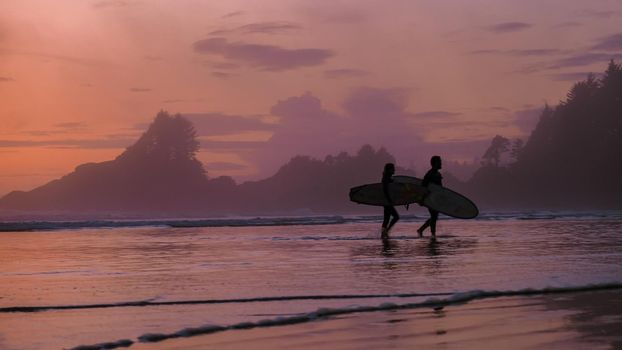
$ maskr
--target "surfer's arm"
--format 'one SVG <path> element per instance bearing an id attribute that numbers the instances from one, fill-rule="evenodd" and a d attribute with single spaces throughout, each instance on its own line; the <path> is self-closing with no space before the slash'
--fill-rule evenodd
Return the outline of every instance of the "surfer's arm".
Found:
<path id="1" fill-rule="evenodd" d="M 423 195 L 421 200 L 418 204 L 423 207 L 423 203 L 427 197 L 430 193 L 428 186 L 430 182 L 429 176 L 427 173 L 424 177 L 424 178 L 421 183 L 421 184 L 423 188 Z"/>
<path id="2" fill-rule="evenodd" d="M 393 202 L 390 196 L 389 191 L 389 184 L 390 182 L 385 180 L 382 183 L 383 192 L 388 201 L 388 202 L 391 206 Z"/>
<path id="3" fill-rule="evenodd" d="M 424 206 L 424 202 L 427 197 L 430 193 L 430 190 L 426 187 L 424 187 L 423 190 L 423 194 L 420 201 L 416 203 L 419 204 L 420 206 Z"/>
<path id="4" fill-rule="evenodd" d="M 426 174 L 421 182 L 421 186 L 422 186 L 427 189 L 429 182 L 430 184 L 430 179 L 428 174 Z"/>

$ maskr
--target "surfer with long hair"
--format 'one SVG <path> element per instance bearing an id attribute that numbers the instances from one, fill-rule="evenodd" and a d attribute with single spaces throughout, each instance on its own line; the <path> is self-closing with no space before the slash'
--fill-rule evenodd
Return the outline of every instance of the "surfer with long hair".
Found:
<path id="1" fill-rule="evenodd" d="M 442 162 L 440 156 L 435 155 L 430 159 L 431 168 L 425 175 L 422 182 L 422 186 L 427 188 L 430 183 L 442 186 L 442 176 L 439 171 L 442 167 Z M 431 232 L 434 239 L 436 236 L 436 225 L 438 218 L 439 212 L 435 210 L 428 208 L 430 215 L 430 217 L 417 231 L 420 237 L 422 236 L 425 229 L 430 227 Z"/>
<path id="2" fill-rule="evenodd" d="M 388 233 L 391 228 L 396 224 L 399 219 L 399 215 L 396 209 L 392 204 L 393 202 L 391 198 L 389 188 L 389 184 L 393 182 L 393 176 L 395 172 L 395 167 L 393 163 L 386 163 L 384 167 L 382 178 L 382 186 L 383 192 L 389 204 L 384 206 L 384 216 L 382 225 L 381 236 L 384 239 L 388 238 Z"/>

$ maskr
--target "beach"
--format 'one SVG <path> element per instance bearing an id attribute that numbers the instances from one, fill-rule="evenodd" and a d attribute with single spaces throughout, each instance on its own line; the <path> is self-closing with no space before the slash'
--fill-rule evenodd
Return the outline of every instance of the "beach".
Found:
<path id="1" fill-rule="evenodd" d="M 532 212 L 505 214 L 484 214 L 475 220 L 441 220 L 436 241 L 415 234 L 424 217 L 405 217 L 393 230 L 388 241 L 379 240 L 379 222 L 377 217 L 346 217 L 334 220 L 311 218 L 295 221 L 272 220 L 270 225 L 260 225 L 256 218 L 218 224 L 213 221 L 198 223 L 193 227 L 173 227 L 164 224 L 89 226 L 0 232 L 0 349 L 98 349 L 128 346 L 135 349 L 272 348 L 406 348 L 418 345 L 440 348 L 474 348 L 486 345 L 492 348 L 618 348 L 622 283 L 622 218 L 619 213 L 572 213 Z"/>
<path id="2" fill-rule="evenodd" d="M 302 324 L 244 330 L 232 330 L 201 336 L 178 338 L 157 343 L 137 344 L 135 349 L 318 349 L 401 349 L 417 347 L 455 349 L 616 349 L 622 347 L 622 291 L 610 291 L 587 292 L 525 297 L 504 297 L 475 301 L 468 304 L 449 306 L 438 309 L 428 308 L 360 313 L 338 316 Z"/>

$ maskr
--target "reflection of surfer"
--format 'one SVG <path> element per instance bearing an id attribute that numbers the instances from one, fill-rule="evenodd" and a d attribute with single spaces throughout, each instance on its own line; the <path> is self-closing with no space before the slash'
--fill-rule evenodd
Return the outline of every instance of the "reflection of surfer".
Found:
<path id="1" fill-rule="evenodd" d="M 442 176 L 439 171 L 442 167 L 441 157 L 436 155 L 431 158 L 430 162 L 432 168 L 426 173 L 422 182 L 422 186 L 427 187 L 431 183 L 442 186 Z M 423 235 L 424 230 L 429 226 L 433 237 L 435 237 L 436 229 L 436 223 L 438 219 L 439 212 L 429 208 L 430 217 L 417 231 L 420 237 Z"/>
<path id="2" fill-rule="evenodd" d="M 388 232 L 395 224 L 399 219 L 399 215 L 398 213 L 392 204 L 393 202 L 390 196 L 389 189 L 389 184 L 393 182 L 392 178 L 395 172 L 395 167 L 393 163 L 386 163 L 384 169 L 382 179 L 382 184 L 383 192 L 389 204 L 384 206 L 384 216 L 382 225 L 382 229 L 381 238 L 388 238 Z M 394 218 L 391 220 L 391 216 Z"/>

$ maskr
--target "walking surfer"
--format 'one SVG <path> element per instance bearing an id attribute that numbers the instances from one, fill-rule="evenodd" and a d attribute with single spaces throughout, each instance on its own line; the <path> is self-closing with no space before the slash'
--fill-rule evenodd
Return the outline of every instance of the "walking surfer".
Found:
<path id="1" fill-rule="evenodd" d="M 384 206 L 384 216 L 382 226 L 382 230 L 381 237 L 384 239 L 388 238 L 388 232 L 395 224 L 399 219 L 399 215 L 397 211 L 392 204 L 393 202 L 390 196 L 389 189 L 389 184 L 393 182 L 392 178 L 395 172 L 395 167 L 393 163 L 387 163 L 384 167 L 382 178 L 382 184 L 383 192 L 389 204 Z"/>
<path id="2" fill-rule="evenodd" d="M 430 183 L 442 186 L 442 176 L 439 171 L 442 167 L 442 162 L 440 156 L 436 155 L 430 158 L 431 169 L 426 173 L 422 182 L 422 186 L 427 187 Z M 433 239 L 436 235 L 436 225 L 438 218 L 439 212 L 429 208 L 430 217 L 417 231 L 420 237 L 423 235 L 424 230 L 429 226 L 431 231 Z"/>

